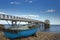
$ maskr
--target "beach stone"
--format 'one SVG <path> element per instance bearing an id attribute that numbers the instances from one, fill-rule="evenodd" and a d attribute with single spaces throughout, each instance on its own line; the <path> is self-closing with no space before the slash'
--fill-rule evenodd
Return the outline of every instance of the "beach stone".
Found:
<path id="1" fill-rule="evenodd" d="M 60 34 L 53 33 L 47 32 L 38 32 L 37 31 L 36 36 L 32 36 L 25 38 L 13 39 L 16 40 L 60 40 Z M 12 40 L 7 38 L 2 34 L 4 32 L 0 32 L 0 40 Z"/>

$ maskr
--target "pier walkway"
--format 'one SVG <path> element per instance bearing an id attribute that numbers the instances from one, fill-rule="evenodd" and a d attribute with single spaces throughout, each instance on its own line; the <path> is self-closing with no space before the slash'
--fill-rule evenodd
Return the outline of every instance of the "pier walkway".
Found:
<path id="1" fill-rule="evenodd" d="M 30 19 L 22 17 L 14 16 L 4 14 L 0 14 L 0 20 L 5 20 L 12 21 L 16 21 L 27 22 L 34 22 L 45 23 L 43 22 L 38 20 Z"/>

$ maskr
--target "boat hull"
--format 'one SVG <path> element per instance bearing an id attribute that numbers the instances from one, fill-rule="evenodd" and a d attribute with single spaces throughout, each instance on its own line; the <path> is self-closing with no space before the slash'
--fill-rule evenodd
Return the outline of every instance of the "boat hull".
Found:
<path id="1" fill-rule="evenodd" d="M 33 35 L 37 32 L 37 28 L 32 28 L 34 29 L 31 29 L 19 31 L 17 33 L 13 33 L 6 31 L 5 30 L 4 34 L 6 37 L 14 39 L 15 38 L 26 37 Z"/>

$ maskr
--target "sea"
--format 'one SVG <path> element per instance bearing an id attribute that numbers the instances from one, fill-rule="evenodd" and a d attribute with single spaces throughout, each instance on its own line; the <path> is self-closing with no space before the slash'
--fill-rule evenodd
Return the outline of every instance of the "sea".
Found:
<path id="1" fill-rule="evenodd" d="M 50 25 L 50 28 L 46 29 L 45 30 L 43 26 L 43 28 L 39 28 L 39 31 L 46 32 L 58 33 L 60 33 L 60 25 Z"/>
<path id="2" fill-rule="evenodd" d="M 41 32 L 49 32 L 56 33 L 60 33 L 60 25 L 50 25 L 50 28 L 46 29 L 45 30 L 44 26 L 38 26 L 38 31 Z M 11 26 L 6 24 L 5 23 L 5 28 L 9 28 Z M 20 26 L 21 26 L 21 25 L 20 24 Z M 23 25 L 22 24 L 22 26 L 23 26 Z"/>

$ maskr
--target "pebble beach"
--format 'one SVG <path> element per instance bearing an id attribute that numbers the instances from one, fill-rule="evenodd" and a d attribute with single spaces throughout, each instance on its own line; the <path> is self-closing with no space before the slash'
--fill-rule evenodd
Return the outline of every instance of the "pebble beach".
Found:
<path id="1" fill-rule="evenodd" d="M 60 34 L 59 33 L 55 33 L 45 32 L 37 32 L 35 36 L 31 36 L 26 38 L 22 38 L 14 39 L 13 40 L 60 40 Z M 12 40 L 12 39 L 7 38 L 4 36 L 2 31 L 0 31 L 0 40 Z"/>

